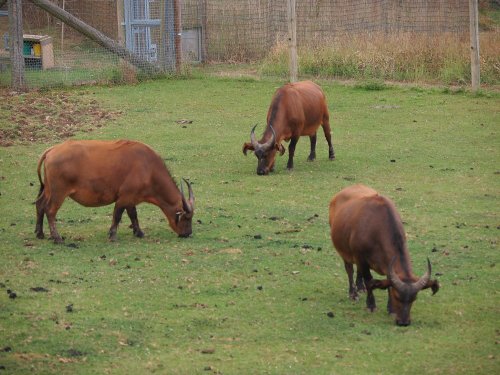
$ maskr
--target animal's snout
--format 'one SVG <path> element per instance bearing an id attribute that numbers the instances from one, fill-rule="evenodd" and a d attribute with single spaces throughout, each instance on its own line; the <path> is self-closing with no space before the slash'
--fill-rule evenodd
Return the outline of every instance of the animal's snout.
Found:
<path id="1" fill-rule="evenodd" d="M 405 327 L 410 325 L 411 323 L 411 321 L 410 320 L 406 321 L 396 320 L 396 324 L 399 326 Z"/>
<path id="2" fill-rule="evenodd" d="M 257 174 L 260 175 L 267 175 L 268 173 L 268 172 L 267 168 L 258 168 L 257 170 Z"/>
<path id="3" fill-rule="evenodd" d="M 193 231 L 191 231 L 184 233 L 180 233 L 178 236 L 182 238 L 187 238 L 191 236 L 192 232 Z"/>

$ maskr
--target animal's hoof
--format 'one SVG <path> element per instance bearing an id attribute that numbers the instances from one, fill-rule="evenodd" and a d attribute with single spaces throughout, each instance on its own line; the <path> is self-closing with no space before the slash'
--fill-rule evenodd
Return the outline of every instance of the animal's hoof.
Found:
<path id="1" fill-rule="evenodd" d="M 310 155 L 307 160 L 307 161 L 311 162 L 315 160 L 316 158 L 317 157 L 313 156 Z"/>
<path id="2" fill-rule="evenodd" d="M 329 160 L 335 160 L 335 155 L 332 156 L 331 154 L 329 157 Z"/>
<path id="3" fill-rule="evenodd" d="M 61 238 L 54 238 L 53 240 L 54 244 L 63 244 L 64 242 L 65 241 Z"/>
<path id="4" fill-rule="evenodd" d="M 134 235 L 139 238 L 143 238 L 144 236 L 144 232 L 139 230 L 140 231 L 134 231 Z"/>
<path id="5" fill-rule="evenodd" d="M 39 239 L 44 239 L 45 237 L 44 233 L 42 232 L 43 233 L 38 232 L 37 234 L 36 232 L 36 237 Z"/>

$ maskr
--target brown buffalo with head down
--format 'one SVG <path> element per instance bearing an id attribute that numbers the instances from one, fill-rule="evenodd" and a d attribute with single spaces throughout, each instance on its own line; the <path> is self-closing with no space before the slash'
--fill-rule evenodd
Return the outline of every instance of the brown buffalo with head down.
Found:
<path id="1" fill-rule="evenodd" d="M 35 232 L 38 238 L 44 238 L 43 227 L 44 214 L 47 216 L 52 239 L 57 243 L 63 242 L 57 230 L 55 223 L 58 210 L 68 196 L 85 207 L 96 207 L 115 203 L 111 228 L 109 232 L 109 240 L 115 240 L 117 228 L 125 209 L 130 219 L 134 235 L 142 238 L 144 234 L 138 224 L 136 207 L 139 203 L 146 202 L 156 205 L 163 211 L 172 229 L 181 237 L 188 237 L 192 232 L 192 219 L 194 211 L 194 196 L 190 183 L 186 181 L 189 192 L 189 199 L 185 198 L 184 193 L 178 189 L 168 170 L 160 156 L 148 146 L 139 142 L 125 140 L 113 141 L 75 141 L 71 140 L 52 147 L 45 151 L 39 160 L 37 170 L 40 183 L 40 189 L 36 203 L 37 220 Z M 44 167 L 44 180 L 42 181 L 41 173 L 42 163 Z"/>
<path id="2" fill-rule="evenodd" d="M 410 311 L 419 291 L 430 287 L 434 294 L 440 289 L 437 280 L 430 280 L 431 272 L 431 264 L 427 259 L 427 272 L 420 278 L 416 277 L 413 273 L 402 222 L 400 216 L 391 200 L 379 194 L 371 188 L 361 185 L 354 185 L 344 189 L 334 196 L 329 206 L 329 218 L 331 230 L 331 238 L 336 249 L 343 259 L 349 282 L 349 295 L 351 299 L 358 299 L 357 290 L 363 290 L 366 286 L 367 296 L 367 306 L 372 312 L 376 307 L 373 289 L 388 289 L 388 311 L 396 316 L 396 325 L 407 326 L 411 322 Z M 388 276 L 386 280 L 379 280 L 373 279 L 370 270 L 373 270 L 379 274 Z M 357 267 L 356 286 L 353 279 L 353 264 Z"/>
<path id="3" fill-rule="evenodd" d="M 260 141 L 256 141 L 255 130 L 255 125 L 250 134 L 251 142 L 243 144 L 243 152 L 246 156 L 248 150 L 253 151 L 258 160 L 257 175 L 266 175 L 273 170 L 277 150 L 282 156 L 285 152 L 285 147 L 280 143 L 284 140 L 290 141 L 287 167 L 289 170 L 293 169 L 293 159 L 296 145 L 300 136 L 310 136 L 310 152 L 308 160 L 313 161 L 316 156 L 315 150 L 316 146 L 316 134 L 318 127 L 322 126 L 329 148 L 329 159 L 333 160 L 335 156 L 331 138 L 331 130 L 329 120 L 329 114 L 324 93 L 318 85 L 310 81 L 304 81 L 284 85 L 275 92 L 267 116 L 267 126 Z"/>

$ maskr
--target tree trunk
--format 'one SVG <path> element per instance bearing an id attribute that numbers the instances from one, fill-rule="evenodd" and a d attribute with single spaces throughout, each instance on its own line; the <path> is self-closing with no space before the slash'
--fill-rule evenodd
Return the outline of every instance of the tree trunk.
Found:
<path id="1" fill-rule="evenodd" d="M 47 0 L 31 0 L 32 3 L 46 11 L 63 22 L 96 42 L 103 47 L 139 68 L 150 73 L 158 74 L 163 72 L 158 67 L 143 59 L 120 45 L 113 40 L 94 28 L 85 23 L 76 17 Z"/>
<path id="2" fill-rule="evenodd" d="M 18 91 L 26 91 L 25 74 L 25 64 L 23 54 L 23 48 L 22 11 L 22 0 L 9 0 L 9 28 L 10 40 L 9 44 L 12 69 L 11 85 L 13 90 Z"/>

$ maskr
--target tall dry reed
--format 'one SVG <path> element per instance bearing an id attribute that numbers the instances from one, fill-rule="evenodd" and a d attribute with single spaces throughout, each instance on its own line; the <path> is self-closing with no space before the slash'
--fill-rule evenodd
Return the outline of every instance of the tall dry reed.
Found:
<path id="1" fill-rule="evenodd" d="M 470 81 L 470 53 L 468 35 L 460 37 L 451 33 L 428 34 L 408 33 L 387 34 L 379 32 L 375 33 L 360 33 L 340 36 L 324 40 L 316 40 L 314 45 L 299 45 L 299 70 L 303 74 L 347 78 L 363 78 L 418 82 L 430 82 L 450 84 L 464 84 Z M 483 32 L 480 37 L 481 69 L 482 82 L 488 84 L 500 84 L 500 31 Z M 263 62 L 261 70 L 263 74 L 278 74 L 286 76 L 288 71 L 288 44 L 284 41 L 279 39 Z"/>

